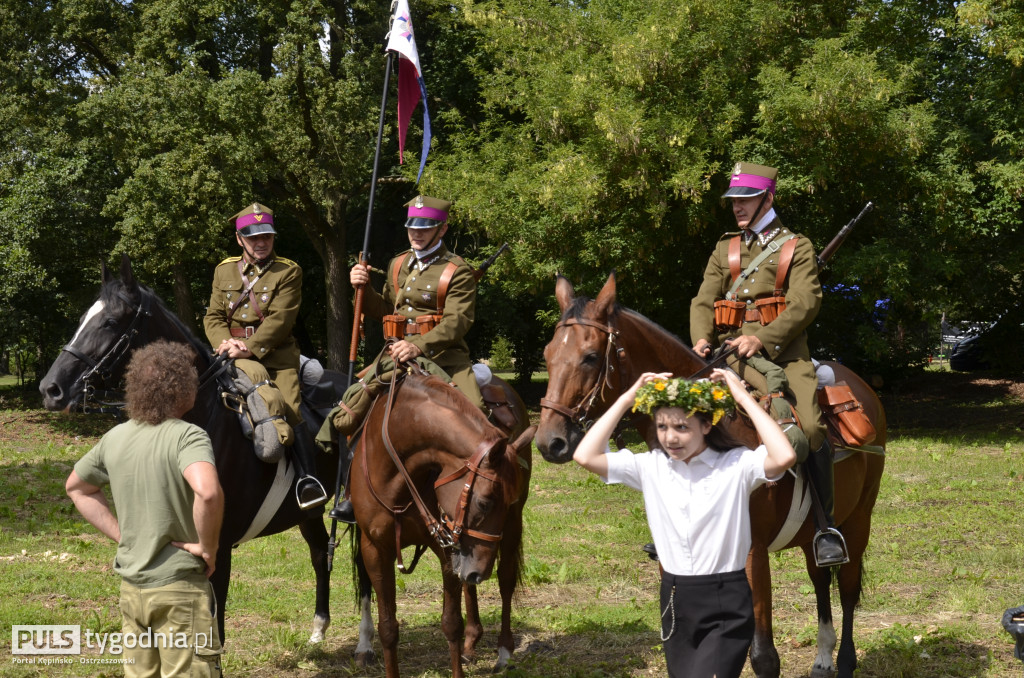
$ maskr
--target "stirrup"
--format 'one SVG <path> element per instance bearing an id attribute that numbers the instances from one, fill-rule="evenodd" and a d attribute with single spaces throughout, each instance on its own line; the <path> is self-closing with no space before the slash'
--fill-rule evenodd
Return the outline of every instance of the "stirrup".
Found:
<path id="1" fill-rule="evenodd" d="M 328 497 L 322 485 L 318 479 L 311 475 L 301 476 L 296 482 L 295 489 L 295 495 L 296 501 L 300 509 L 305 510 L 321 506 L 328 501 Z M 301 496 L 308 493 L 303 491 L 311 489 L 316 494 L 303 501 Z"/>
<path id="2" fill-rule="evenodd" d="M 821 568 L 826 568 L 845 564 L 850 561 L 844 537 L 836 528 L 829 527 L 818 531 L 814 536 L 812 544 L 816 565 Z M 843 554 L 839 557 L 824 561 L 819 558 L 819 543 L 830 535 L 836 536 Z"/>

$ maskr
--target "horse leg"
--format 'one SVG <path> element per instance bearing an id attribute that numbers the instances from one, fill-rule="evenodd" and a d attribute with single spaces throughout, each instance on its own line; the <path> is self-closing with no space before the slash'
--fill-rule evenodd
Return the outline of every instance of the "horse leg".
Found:
<path id="1" fill-rule="evenodd" d="M 811 678 L 833 678 L 836 674 L 833 656 L 837 639 L 834 627 L 831 605 L 831 591 L 832 575 L 831 568 L 819 568 L 816 564 L 812 544 L 805 544 L 802 548 L 804 552 L 807 570 L 815 590 L 818 625 L 817 644 L 818 652 L 810 674 Z"/>
<path id="2" fill-rule="evenodd" d="M 780 674 L 780 659 L 773 640 L 771 575 L 767 549 L 762 545 L 754 544 L 748 557 L 747 570 L 748 579 L 751 585 L 755 620 L 755 630 L 750 652 L 751 667 L 758 678 L 778 678 Z"/>
<path id="3" fill-rule="evenodd" d="M 444 596 L 443 594 L 442 630 L 448 642 L 449 652 L 452 669 L 452 678 L 464 678 L 462 662 L 462 645 L 464 630 L 464 624 L 461 609 L 461 597 L 463 586 L 461 579 L 454 572 L 446 560 L 447 554 L 441 552 Z"/>
<path id="4" fill-rule="evenodd" d="M 324 639 L 324 635 L 330 624 L 329 599 L 330 593 L 330 574 L 327 567 L 327 555 L 328 535 L 321 516 L 318 511 L 317 514 L 301 522 L 299 526 L 301 533 L 309 548 L 311 562 L 315 573 L 316 581 L 316 601 L 313 628 L 309 641 L 311 643 L 319 643 Z"/>
<path id="5" fill-rule="evenodd" d="M 357 580 L 361 619 L 359 626 L 359 638 L 355 652 L 355 660 L 357 665 L 364 668 L 373 663 L 376 659 L 375 653 L 373 649 L 374 628 L 371 609 L 372 584 L 360 551 L 356 549 L 353 559 Z"/>
<path id="6" fill-rule="evenodd" d="M 860 516 L 855 515 L 845 521 L 843 525 L 850 561 L 839 568 L 838 581 L 842 614 L 842 636 L 837 660 L 839 678 L 852 678 L 857 664 L 855 645 L 853 635 L 854 612 L 859 602 L 862 589 L 863 563 L 863 556 L 868 544 L 870 530 L 871 508 L 861 512 Z"/>
<path id="7" fill-rule="evenodd" d="M 475 648 L 483 632 L 483 626 L 480 618 L 477 591 L 477 587 L 466 583 L 463 587 L 466 612 L 464 616 L 466 620 L 462 656 L 467 660 L 473 660 L 476 654 Z"/>
<path id="8" fill-rule="evenodd" d="M 217 607 L 217 620 L 222 646 L 225 641 L 225 611 L 228 589 L 230 581 L 232 549 L 230 544 L 221 544 L 218 548 L 218 553 L 215 564 L 215 570 L 210 579 Z"/>
<path id="9" fill-rule="evenodd" d="M 377 547 L 363 532 L 361 543 L 362 558 L 369 578 L 377 598 L 378 617 L 377 630 L 381 642 L 386 678 L 399 678 L 398 651 L 399 627 L 397 617 L 395 566 L 395 556 L 386 559 Z"/>
<path id="10" fill-rule="evenodd" d="M 519 583 L 522 563 L 522 538 L 523 530 L 522 511 L 525 504 L 521 501 L 511 508 L 503 530 L 503 537 L 500 547 L 497 576 L 502 603 L 501 610 L 501 627 L 498 642 L 498 660 L 493 668 L 493 672 L 500 672 L 508 667 L 515 645 L 511 627 L 511 611 L 514 594 Z"/>

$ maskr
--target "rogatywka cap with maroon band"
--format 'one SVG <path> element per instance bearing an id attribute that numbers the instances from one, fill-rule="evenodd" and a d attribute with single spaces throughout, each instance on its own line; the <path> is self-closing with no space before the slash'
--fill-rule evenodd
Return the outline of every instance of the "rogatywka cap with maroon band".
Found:
<path id="1" fill-rule="evenodd" d="M 760 195 L 768 191 L 774 195 L 776 190 L 776 181 L 778 172 L 776 168 L 751 163 L 739 162 L 734 167 L 731 175 L 729 188 L 722 196 L 723 198 L 740 197 L 752 197 Z"/>
<path id="2" fill-rule="evenodd" d="M 421 195 L 406 203 L 408 210 L 405 228 L 415 228 L 419 229 L 434 228 L 448 221 L 448 211 L 452 203 L 439 199 Z"/>
<path id="3" fill-rule="evenodd" d="M 243 237 L 248 237 L 261 234 L 277 234 L 273 226 L 273 210 L 255 201 L 229 219 L 234 222 L 237 233 Z"/>

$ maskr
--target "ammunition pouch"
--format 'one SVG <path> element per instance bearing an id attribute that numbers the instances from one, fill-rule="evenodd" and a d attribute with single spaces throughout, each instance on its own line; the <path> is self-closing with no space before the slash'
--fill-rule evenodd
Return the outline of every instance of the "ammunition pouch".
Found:
<path id="1" fill-rule="evenodd" d="M 737 329 L 741 327 L 743 323 L 746 306 L 744 302 L 726 299 L 722 299 L 714 302 L 714 324 L 719 331 L 727 331 Z"/>
<path id="2" fill-rule="evenodd" d="M 756 300 L 755 307 L 759 314 L 759 318 L 761 325 L 767 325 L 774 321 L 786 307 L 786 301 L 784 296 L 774 296 Z"/>
<path id="3" fill-rule="evenodd" d="M 439 314 L 429 314 L 417 316 L 413 319 L 397 314 L 383 315 L 383 331 L 385 339 L 395 339 L 400 340 L 409 335 L 420 335 L 430 331 L 440 322 L 443 316 Z"/>

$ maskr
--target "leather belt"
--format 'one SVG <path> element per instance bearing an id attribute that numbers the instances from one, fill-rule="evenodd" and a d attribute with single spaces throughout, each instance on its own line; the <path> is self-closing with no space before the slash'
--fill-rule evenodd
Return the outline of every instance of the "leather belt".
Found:
<path id="1" fill-rule="evenodd" d="M 408 321 L 405 326 L 405 335 L 418 335 L 423 333 L 428 330 L 420 329 L 424 324 L 413 322 L 415 321 Z"/>
<path id="2" fill-rule="evenodd" d="M 744 322 L 748 323 L 753 322 L 761 322 L 761 315 L 759 310 L 755 308 L 753 309 L 749 308 L 745 310 L 744 317 Z"/>
<path id="3" fill-rule="evenodd" d="M 252 336 L 256 330 L 256 326 L 245 326 L 241 327 L 234 327 L 230 328 L 230 333 L 232 337 L 241 338 L 247 338 Z"/>

